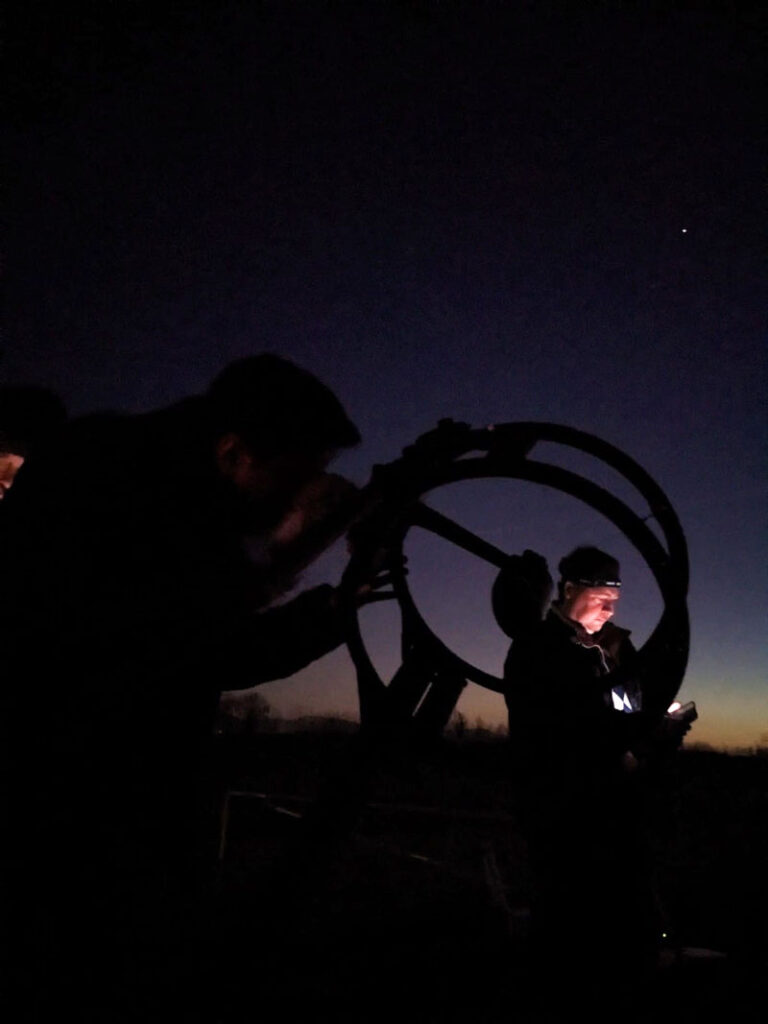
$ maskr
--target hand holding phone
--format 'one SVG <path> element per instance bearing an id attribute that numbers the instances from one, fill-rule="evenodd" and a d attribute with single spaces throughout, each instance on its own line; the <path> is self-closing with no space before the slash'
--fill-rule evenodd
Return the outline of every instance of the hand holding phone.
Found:
<path id="1" fill-rule="evenodd" d="M 671 709 L 667 712 L 666 717 L 670 718 L 676 721 L 688 723 L 695 721 L 698 717 L 696 706 L 694 701 L 690 701 L 682 705 L 674 704 L 670 706 Z"/>

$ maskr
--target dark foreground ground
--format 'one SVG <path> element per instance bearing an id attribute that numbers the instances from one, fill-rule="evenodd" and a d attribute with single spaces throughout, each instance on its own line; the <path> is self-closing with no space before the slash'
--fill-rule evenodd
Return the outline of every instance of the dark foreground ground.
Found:
<path id="1" fill-rule="evenodd" d="M 505 750 L 501 742 L 448 743 L 416 756 L 377 754 L 372 762 L 360 756 L 351 737 L 279 735 L 222 745 L 223 770 L 231 789 L 220 860 L 221 934 L 226 937 L 219 1001 L 222 1022 L 269 1022 L 293 1018 L 320 1021 L 477 1022 L 553 1020 L 552 998 L 569 1007 L 568 993 L 562 991 L 569 952 L 542 977 L 533 977 L 528 965 L 527 918 L 530 896 L 525 847 L 516 822 L 514 793 L 504 770 Z M 692 751 L 682 753 L 666 776 L 654 823 L 659 849 L 659 886 L 672 926 L 663 966 L 631 1008 L 573 1006 L 556 1019 L 671 1021 L 755 1021 L 768 1009 L 766 919 L 768 904 L 768 759 Z"/>

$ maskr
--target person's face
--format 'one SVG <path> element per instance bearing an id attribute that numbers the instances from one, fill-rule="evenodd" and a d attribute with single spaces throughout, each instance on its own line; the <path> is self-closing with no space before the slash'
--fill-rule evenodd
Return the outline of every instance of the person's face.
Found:
<path id="1" fill-rule="evenodd" d="M 229 434 L 218 442 L 216 456 L 220 473 L 234 488 L 246 508 L 249 528 L 257 531 L 273 529 L 292 508 L 299 494 L 326 469 L 332 453 L 309 453 L 294 452 L 268 457 L 255 456 L 237 435 Z"/>
<path id="2" fill-rule="evenodd" d="M 599 631 L 602 627 L 614 614 L 616 605 L 620 596 L 620 589 L 612 587 L 588 587 L 566 582 L 564 586 L 564 599 L 562 603 L 563 613 L 572 620 L 578 622 L 587 633 L 591 634 Z"/>
<path id="3" fill-rule="evenodd" d="M 24 462 L 24 457 L 17 454 L 6 452 L 0 452 L 0 501 L 4 497 L 6 492 L 10 489 L 13 484 L 16 474 Z"/>

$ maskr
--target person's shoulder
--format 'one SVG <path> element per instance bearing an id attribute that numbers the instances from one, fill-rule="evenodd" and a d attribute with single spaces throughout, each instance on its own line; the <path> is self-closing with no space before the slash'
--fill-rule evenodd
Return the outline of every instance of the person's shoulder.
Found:
<path id="1" fill-rule="evenodd" d="M 559 647 L 563 639 L 561 635 L 562 626 L 551 612 L 540 621 L 518 634 L 509 649 L 505 664 L 505 678 L 518 673 L 524 668 L 539 665 L 546 661 L 553 649 Z"/>
<path id="2" fill-rule="evenodd" d="M 140 468 L 139 477 L 132 480 L 132 487 L 142 480 L 148 482 L 155 476 L 172 474 L 188 461 L 198 460 L 207 423 L 201 400 L 189 398 L 162 409 L 143 412 L 110 411 L 91 413 L 71 420 L 62 434 L 57 454 L 60 458 L 78 460 L 91 473 L 96 466 L 108 477 L 114 473 L 118 475 L 135 466 Z"/>
<path id="3" fill-rule="evenodd" d="M 160 471 L 159 447 L 151 437 L 157 432 L 149 429 L 148 415 L 109 411 L 90 413 L 73 418 L 64 425 L 53 442 L 38 452 L 25 465 L 18 498 L 52 511 L 60 507 L 71 521 L 81 516 L 87 520 L 103 513 L 106 502 L 113 506 L 110 516 L 135 506 L 137 494 L 146 491 Z"/>
<path id="4" fill-rule="evenodd" d="M 552 644 L 559 645 L 566 643 L 570 644 L 575 635 L 575 630 L 565 619 L 551 607 L 535 632 L 533 638 L 537 643 L 548 645 Z"/>
<path id="5" fill-rule="evenodd" d="M 189 434 L 207 423 L 207 410 L 204 400 L 199 396 L 192 396 L 160 409 L 145 411 L 103 410 L 84 414 L 69 420 L 61 434 L 63 439 L 69 439 L 84 443 L 98 443 L 102 438 L 136 440 L 143 437 L 156 439 L 164 435 Z"/>
<path id="6" fill-rule="evenodd" d="M 542 619 L 519 636 L 513 645 L 518 644 L 538 648 L 547 647 L 553 644 L 557 646 L 565 643 L 569 643 L 574 635 L 573 629 L 551 608 Z"/>
<path id="7" fill-rule="evenodd" d="M 529 624 L 524 630 L 520 630 L 516 635 L 511 645 L 510 650 L 515 650 L 520 651 L 537 646 L 551 633 L 552 628 L 548 621 L 548 616 L 539 621 Z"/>

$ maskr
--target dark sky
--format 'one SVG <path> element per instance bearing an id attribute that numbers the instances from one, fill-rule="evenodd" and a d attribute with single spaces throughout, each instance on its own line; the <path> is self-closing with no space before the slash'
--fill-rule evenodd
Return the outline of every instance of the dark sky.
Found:
<path id="1" fill-rule="evenodd" d="M 475 424 L 527 419 L 557 421 L 596 433 L 636 458 L 668 492 L 688 534 L 692 564 L 692 660 L 682 693 L 699 704 L 698 740 L 752 745 L 768 732 L 766 689 L 765 293 L 763 283 L 765 148 L 760 105 L 764 24 L 758 14 L 718 4 L 524 3 L 282 3 L 183 4 L 176 14 L 139 2 L 33 6 L 9 20 L 12 107 L 5 343 L 0 366 L 4 381 L 34 381 L 58 389 L 74 413 L 101 408 L 148 409 L 200 390 L 230 358 L 266 349 L 292 357 L 335 388 L 363 433 L 363 444 L 338 465 L 359 483 L 444 415 Z M 464 485 L 434 494 L 433 503 L 509 551 L 534 545 L 553 563 L 576 543 L 594 541 L 622 557 L 626 582 L 620 618 L 642 641 L 660 613 L 648 572 L 611 525 L 562 496 L 515 484 Z M 461 652 L 499 673 L 506 646 L 487 609 L 492 570 L 416 536 L 409 547 L 413 587 L 437 627 Z M 293 679 L 262 691 L 282 710 L 354 708 L 354 682 L 347 655 L 341 651 Z M 396 630 L 389 611 L 370 623 L 371 643 L 384 667 L 395 667 Z M 501 699 L 470 687 L 461 705 L 470 716 L 502 721 Z M 345 562 L 341 549 L 328 556 L 306 579 L 335 578 Z"/>

